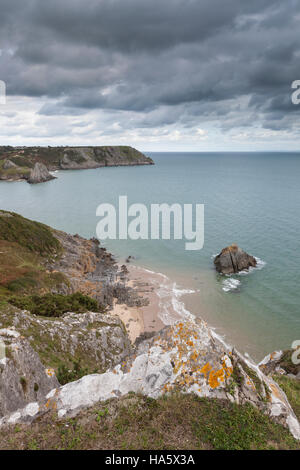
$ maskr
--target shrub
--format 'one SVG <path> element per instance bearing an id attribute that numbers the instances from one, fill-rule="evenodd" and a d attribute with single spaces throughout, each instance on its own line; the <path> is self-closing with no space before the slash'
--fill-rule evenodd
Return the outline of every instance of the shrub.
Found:
<path id="1" fill-rule="evenodd" d="M 84 376 L 89 374 L 90 373 L 91 373 L 88 368 L 83 367 L 81 364 L 81 359 L 73 361 L 73 366 L 70 370 L 65 364 L 60 365 L 58 369 L 57 376 L 58 381 L 61 385 L 65 385 L 67 383 L 78 380 Z"/>
<path id="2" fill-rule="evenodd" d="M 77 292 L 77 293 L 68 295 L 54 294 L 49 293 L 41 296 L 37 295 L 18 297 L 16 296 L 9 298 L 9 303 L 19 308 L 28 310 L 33 314 L 48 317 L 59 317 L 68 312 L 83 313 L 88 311 L 101 312 L 105 310 L 101 307 L 96 300 Z"/>

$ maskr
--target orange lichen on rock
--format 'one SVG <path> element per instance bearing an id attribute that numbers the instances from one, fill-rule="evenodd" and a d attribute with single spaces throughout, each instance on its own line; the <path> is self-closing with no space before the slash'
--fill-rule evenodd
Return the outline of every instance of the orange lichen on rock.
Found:
<path id="1" fill-rule="evenodd" d="M 225 373 L 226 378 L 228 378 L 232 375 L 233 371 L 233 367 L 226 364 L 226 360 L 225 359 L 222 363 L 223 368 Z"/>
<path id="2" fill-rule="evenodd" d="M 208 384 L 209 382 L 210 387 L 214 389 L 218 387 L 220 384 L 220 382 L 224 382 L 225 374 L 224 370 L 223 368 L 216 371 L 212 370 L 209 375 Z"/>
<path id="3" fill-rule="evenodd" d="M 208 374 L 212 369 L 211 365 L 208 363 L 204 365 L 200 371 L 203 375 L 204 373 L 204 375 L 206 378 Z"/>

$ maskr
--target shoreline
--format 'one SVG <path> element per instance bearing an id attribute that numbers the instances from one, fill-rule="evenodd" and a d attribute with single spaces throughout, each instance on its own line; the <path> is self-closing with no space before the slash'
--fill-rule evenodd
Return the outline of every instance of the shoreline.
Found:
<path id="1" fill-rule="evenodd" d="M 199 294 L 201 289 L 187 287 L 183 287 L 179 280 L 175 280 L 162 273 L 150 270 L 144 267 L 133 264 L 125 264 L 128 270 L 126 286 L 133 288 L 139 296 L 150 299 L 147 306 L 135 307 L 130 307 L 125 304 L 119 304 L 115 302 L 112 309 L 110 310 L 110 314 L 118 316 L 123 322 L 129 337 L 133 345 L 140 336 L 145 336 L 154 334 L 160 331 L 167 326 L 175 324 L 178 321 L 184 321 L 188 320 L 193 322 L 202 321 L 207 325 L 211 332 L 212 336 L 220 341 L 227 350 L 236 347 L 249 357 L 253 363 L 258 364 L 269 352 L 257 355 L 253 355 L 253 351 L 249 350 L 249 344 L 246 348 L 237 342 L 237 337 L 228 335 L 223 326 L 214 324 L 208 312 L 204 313 L 203 306 L 196 309 L 190 307 L 195 303 L 191 300 L 193 294 Z M 118 264 L 119 270 L 124 263 L 119 261 Z M 197 298 L 197 306 L 200 299 Z M 241 342 L 246 346 L 247 342 Z"/>
<path id="2" fill-rule="evenodd" d="M 184 289 L 180 289 L 175 282 L 162 273 L 154 272 L 133 264 L 127 265 L 128 272 L 126 285 L 132 288 L 140 295 L 149 300 L 148 305 L 139 307 L 130 307 L 125 304 L 119 304 L 115 302 L 110 313 L 117 316 L 123 321 L 131 341 L 133 344 L 140 335 L 156 333 L 160 331 L 166 326 L 174 324 L 177 321 L 186 319 L 195 320 L 196 317 L 185 308 L 184 302 L 179 299 L 184 295 L 193 293 L 196 291 Z"/>

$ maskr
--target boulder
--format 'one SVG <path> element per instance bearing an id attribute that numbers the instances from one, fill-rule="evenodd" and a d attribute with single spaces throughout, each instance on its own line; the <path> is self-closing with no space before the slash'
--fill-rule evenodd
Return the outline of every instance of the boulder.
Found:
<path id="1" fill-rule="evenodd" d="M 27 183 L 34 184 L 45 182 L 56 178 L 54 176 L 50 174 L 47 168 L 43 163 L 37 162 L 31 172 Z"/>
<path id="2" fill-rule="evenodd" d="M 215 257 L 214 262 L 216 269 L 219 273 L 226 274 L 232 274 L 237 273 L 244 270 L 247 270 L 251 267 L 256 267 L 257 263 L 256 259 L 252 256 L 248 254 L 240 248 L 236 244 L 232 244 L 232 245 L 223 249 L 220 254 Z"/>

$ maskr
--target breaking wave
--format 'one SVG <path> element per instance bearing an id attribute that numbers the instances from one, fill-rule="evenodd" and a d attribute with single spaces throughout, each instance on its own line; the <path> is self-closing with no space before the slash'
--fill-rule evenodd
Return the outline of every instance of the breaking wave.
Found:
<path id="1" fill-rule="evenodd" d="M 233 277 L 230 277 L 222 281 L 222 290 L 225 292 L 236 291 L 234 290 L 238 289 L 241 284 L 240 280 Z M 259 270 L 263 269 L 266 264 L 266 262 L 262 260 L 258 257 L 255 257 L 257 263 L 256 267 L 251 267 L 247 270 L 244 270 L 240 272 L 235 274 L 235 276 L 245 276 L 250 274 L 258 270 Z"/>

